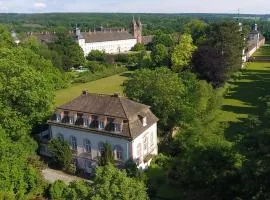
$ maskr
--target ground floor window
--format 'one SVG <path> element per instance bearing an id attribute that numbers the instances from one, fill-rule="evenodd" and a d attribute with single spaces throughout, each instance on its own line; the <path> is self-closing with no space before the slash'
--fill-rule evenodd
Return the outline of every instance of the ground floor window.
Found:
<path id="1" fill-rule="evenodd" d="M 118 145 L 117 144 L 114 148 L 114 156 L 115 160 L 121 160 L 119 161 L 123 160 L 123 149 Z"/>
<path id="2" fill-rule="evenodd" d="M 92 168 L 92 164 L 90 160 L 85 160 L 85 168 Z"/>

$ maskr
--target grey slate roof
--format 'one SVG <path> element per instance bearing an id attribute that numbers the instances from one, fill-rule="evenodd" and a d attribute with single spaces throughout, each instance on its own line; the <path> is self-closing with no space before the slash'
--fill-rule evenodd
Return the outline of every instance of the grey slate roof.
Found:
<path id="1" fill-rule="evenodd" d="M 110 32 L 104 31 L 106 32 L 97 31 L 99 32 L 82 32 L 81 34 L 84 39 L 85 39 L 86 43 L 90 43 L 99 42 L 109 41 L 122 40 L 135 39 L 129 32 L 125 31 L 114 31 Z"/>
<path id="2" fill-rule="evenodd" d="M 132 139 L 136 138 L 139 135 L 159 120 L 151 111 L 149 106 L 142 104 L 136 102 L 126 98 L 115 95 L 110 95 L 96 94 L 86 93 L 88 94 L 83 94 L 70 102 L 61 106 L 57 107 L 57 109 L 69 111 L 73 111 L 85 113 L 89 113 L 94 115 L 105 116 L 110 117 L 121 118 L 127 122 L 124 121 L 122 135 L 125 137 Z M 147 120 L 147 125 L 144 127 L 139 117 L 140 116 L 145 116 Z M 115 133 L 108 133 L 112 135 L 115 135 Z M 119 136 L 119 134 L 116 135 Z"/>

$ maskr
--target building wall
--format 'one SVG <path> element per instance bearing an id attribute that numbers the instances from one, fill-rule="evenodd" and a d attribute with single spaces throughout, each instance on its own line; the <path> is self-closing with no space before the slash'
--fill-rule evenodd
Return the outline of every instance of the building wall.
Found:
<path id="1" fill-rule="evenodd" d="M 137 42 L 137 40 L 135 39 L 120 40 L 114 41 L 96 42 L 92 43 L 87 43 L 86 44 L 85 39 L 79 39 L 78 42 L 84 52 L 85 57 L 86 56 L 93 50 L 105 51 L 106 53 L 113 54 L 127 52 L 131 50 L 135 45 Z"/>
<path id="2" fill-rule="evenodd" d="M 155 123 L 145 131 L 142 134 L 132 141 L 132 159 L 136 161 L 139 168 L 143 169 L 147 168 L 150 164 L 151 160 L 150 160 L 146 163 L 143 162 L 143 160 L 146 155 L 152 153 L 150 154 L 156 155 L 158 154 L 157 137 L 157 124 Z M 146 137 L 148 140 L 148 148 L 146 149 L 144 149 L 144 141 Z M 138 145 L 142 146 L 141 147 L 141 153 L 138 152 Z M 153 139 L 152 142 L 153 142 L 151 145 L 151 134 L 153 138 Z"/>
<path id="3" fill-rule="evenodd" d="M 93 133 L 87 131 L 77 130 L 69 128 L 57 126 L 55 125 L 51 125 L 51 137 L 54 138 L 61 134 L 64 138 L 64 140 L 70 143 L 70 137 L 75 136 L 77 140 L 77 163 L 79 168 L 85 169 L 88 173 L 92 173 L 92 167 L 89 167 L 87 163 L 91 164 L 93 166 L 98 166 L 96 161 L 99 155 L 99 144 L 104 143 L 108 143 L 112 146 L 113 150 L 115 146 L 121 147 L 123 151 L 123 162 L 124 162 L 130 159 L 134 160 L 138 158 L 137 153 L 137 146 L 140 142 L 142 146 L 142 153 L 141 161 L 143 161 L 143 157 L 147 152 L 149 153 L 157 154 L 157 126 L 155 123 L 153 126 L 149 127 L 146 131 L 136 138 L 131 142 L 125 139 L 114 137 Z M 85 156 L 84 145 L 84 139 L 88 139 L 91 143 L 91 156 Z M 148 141 L 149 146 L 147 151 L 143 151 L 143 140 L 145 137 L 149 138 Z M 150 163 L 150 161 L 146 163 L 140 162 L 139 167 L 143 169 L 147 167 Z M 153 136 L 153 145 L 151 145 L 150 140 L 150 134 L 154 135 Z"/>

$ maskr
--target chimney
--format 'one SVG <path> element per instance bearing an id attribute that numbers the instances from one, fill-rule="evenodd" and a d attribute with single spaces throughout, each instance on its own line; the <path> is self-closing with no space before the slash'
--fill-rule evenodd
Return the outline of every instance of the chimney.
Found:
<path id="1" fill-rule="evenodd" d="M 88 90 L 83 90 L 82 93 L 82 95 L 87 96 L 88 94 Z"/>

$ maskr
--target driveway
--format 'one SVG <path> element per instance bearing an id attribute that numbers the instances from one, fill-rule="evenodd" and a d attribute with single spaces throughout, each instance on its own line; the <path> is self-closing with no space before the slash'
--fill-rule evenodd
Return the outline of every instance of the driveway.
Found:
<path id="1" fill-rule="evenodd" d="M 73 181 L 79 180 L 83 180 L 83 179 L 76 176 L 70 175 L 63 172 L 59 170 L 49 169 L 51 168 L 47 168 L 43 170 L 42 169 L 42 173 L 44 177 L 48 182 L 52 183 L 56 181 L 57 180 L 61 180 L 66 183 L 68 184 L 69 183 Z"/>

